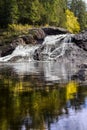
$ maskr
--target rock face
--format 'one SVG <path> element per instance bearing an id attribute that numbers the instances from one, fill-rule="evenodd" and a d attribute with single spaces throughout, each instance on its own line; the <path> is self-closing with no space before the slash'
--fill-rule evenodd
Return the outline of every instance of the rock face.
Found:
<path id="1" fill-rule="evenodd" d="M 38 41 L 40 40 L 44 40 L 44 39 L 46 35 L 43 29 L 37 28 L 39 29 L 32 29 L 30 30 L 30 34 L 32 34 L 34 39 Z"/>
<path id="2" fill-rule="evenodd" d="M 46 35 L 52 35 L 65 34 L 70 32 L 66 30 L 66 29 L 58 27 L 48 27 L 46 28 L 47 27 L 41 29 L 45 32 Z"/>
<path id="3" fill-rule="evenodd" d="M 80 64 L 82 65 L 78 66 L 79 70 L 78 68 L 76 73 L 72 75 L 71 79 L 73 80 L 77 80 L 76 79 L 80 81 L 84 81 L 85 84 L 87 84 L 87 64 Z"/>
<path id="4" fill-rule="evenodd" d="M 46 35 L 45 34 L 43 30 L 41 29 L 31 29 L 29 33 L 29 35 L 25 35 L 18 37 L 14 40 L 8 45 L 2 46 L 0 48 L 0 55 L 1 57 L 11 54 L 14 50 L 19 44 L 25 45 L 26 44 L 41 44 L 43 41 Z"/>
<path id="5" fill-rule="evenodd" d="M 78 46 L 81 48 L 83 48 L 86 52 L 87 50 L 87 30 L 84 31 L 83 31 L 80 33 L 75 35 L 73 39 L 73 43 L 74 41 L 77 45 Z"/>
<path id="6" fill-rule="evenodd" d="M 18 45 L 20 44 L 24 45 L 25 43 L 23 39 L 22 38 L 18 38 L 14 40 L 8 45 L 2 46 L 0 52 L 1 57 L 11 54 Z"/>
<path id="7" fill-rule="evenodd" d="M 23 36 L 21 37 L 25 43 L 26 44 L 37 44 L 37 42 L 34 38 L 33 35 L 29 34 L 30 35 Z"/>
<path id="8" fill-rule="evenodd" d="M 45 37 L 49 35 L 53 35 L 64 34 L 70 33 L 65 29 L 57 27 L 44 27 L 42 28 L 37 28 L 36 30 L 36 28 L 29 30 L 29 34 L 27 35 L 25 35 L 18 37 L 12 41 L 9 45 L 0 45 L 0 55 L 1 57 L 11 54 L 16 47 L 20 44 L 24 45 L 29 44 L 33 44 L 33 45 L 37 44 L 41 44 L 44 40 Z M 72 37 L 72 42 L 74 42 L 77 46 L 81 48 L 85 51 L 87 51 L 87 30 L 84 31 L 78 34 L 74 35 L 73 39 Z M 34 55 L 34 59 L 35 59 L 39 60 L 38 56 L 43 49 L 45 47 L 41 46 L 39 49 L 39 51 L 36 50 Z M 53 48 L 54 50 L 54 47 Z"/>
<path id="9" fill-rule="evenodd" d="M 45 45 L 40 46 L 39 48 L 35 50 L 34 55 L 34 59 L 37 60 L 53 60 L 57 61 L 58 60 L 60 62 L 74 63 L 78 65 L 83 64 L 81 63 L 86 63 L 87 61 L 87 52 L 83 50 L 83 49 L 79 47 L 74 43 L 66 44 L 67 45 L 63 48 L 62 45 L 63 46 L 63 43 L 61 43 L 62 46 L 56 46 L 58 47 L 56 48 L 52 46 L 47 45 L 47 46 Z M 45 51 L 48 46 L 50 47 L 51 47 L 51 52 L 49 53 L 44 53 L 47 51 Z M 50 48 L 49 49 L 50 51 Z"/>
<path id="10" fill-rule="evenodd" d="M 18 37 L 14 40 L 8 45 L 2 46 L 1 44 L 0 49 L 0 55 L 1 57 L 11 54 L 14 50 L 19 44 L 25 45 L 26 44 L 41 44 L 44 40 L 44 38 L 48 35 L 49 35 L 64 34 L 68 32 L 68 31 L 62 28 L 51 27 L 47 28 L 36 28 L 29 30 L 29 34 L 27 35 L 25 35 Z"/>

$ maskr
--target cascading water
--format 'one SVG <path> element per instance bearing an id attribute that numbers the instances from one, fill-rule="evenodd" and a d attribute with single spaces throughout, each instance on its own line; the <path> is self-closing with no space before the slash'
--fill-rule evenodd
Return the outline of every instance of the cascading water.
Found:
<path id="1" fill-rule="evenodd" d="M 55 60 L 64 55 L 66 51 L 66 49 L 67 51 L 70 45 L 71 47 L 70 42 L 71 44 L 71 40 L 74 35 L 72 34 L 61 34 L 63 35 L 48 36 L 46 37 L 42 45 L 38 50 L 37 48 L 37 51 L 35 55 L 38 55 L 38 58 L 36 59 L 43 60 Z"/>
<path id="2" fill-rule="evenodd" d="M 63 34 L 65 35 L 60 35 L 56 37 L 55 38 L 54 43 L 55 49 L 51 52 L 49 52 L 49 56 L 48 59 L 56 59 L 64 55 L 66 50 L 67 48 L 68 50 L 68 46 L 71 42 L 71 37 L 74 35 L 72 34 Z M 49 43 L 48 42 L 48 44 L 49 44 Z M 50 50 L 51 50 L 51 49 L 50 48 Z"/>
<path id="3" fill-rule="evenodd" d="M 44 42 L 40 45 L 21 45 L 17 46 L 15 50 L 14 49 L 13 53 L 4 57 L 0 57 L 0 62 L 17 61 L 26 61 L 39 60 L 44 61 L 42 60 L 46 61 L 53 60 L 63 59 L 67 60 L 67 59 L 72 57 L 72 55 L 78 55 L 78 56 L 85 53 L 84 52 L 84 51 L 73 43 L 71 43 L 72 37 L 75 35 L 71 34 L 64 34 L 60 35 L 55 35 L 47 36 L 44 40 Z M 79 52 L 78 54 L 76 53 Z M 83 54 L 82 57 L 83 59 Z M 78 58 L 79 60 L 79 57 Z M 81 60 L 81 57 L 80 58 Z"/>
<path id="4" fill-rule="evenodd" d="M 20 46 L 17 46 L 15 50 L 14 49 L 13 53 L 4 57 L 2 57 L 0 58 L 0 62 L 14 61 L 16 60 L 21 61 L 25 61 L 26 60 L 30 61 L 33 60 L 33 54 L 35 50 L 36 49 L 40 46 L 26 45 L 22 46 L 24 45 L 18 45 Z"/>

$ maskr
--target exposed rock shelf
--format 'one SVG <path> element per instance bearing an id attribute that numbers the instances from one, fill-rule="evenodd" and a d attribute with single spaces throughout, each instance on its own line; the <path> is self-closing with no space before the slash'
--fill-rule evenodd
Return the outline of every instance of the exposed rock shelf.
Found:
<path id="1" fill-rule="evenodd" d="M 76 57 L 78 62 L 78 59 L 82 61 L 83 62 L 84 58 L 86 61 L 87 57 L 87 30 L 84 31 L 78 34 L 74 35 L 70 38 L 68 37 L 71 35 L 66 29 L 55 27 L 49 27 L 47 28 L 38 28 L 32 29 L 29 31 L 29 35 L 26 35 L 20 36 L 13 40 L 9 45 L 1 46 L 0 49 L 0 53 L 1 57 L 2 57 L 12 54 L 12 53 L 18 45 L 20 45 L 25 46 L 30 44 L 35 45 L 39 44 L 40 46 L 39 48 L 35 50 L 33 57 L 36 60 L 44 60 L 48 57 L 48 53 L 49 53 L 48 51 L 46 56 L 46 52 L 45 54 L 44 51 L 49 45 L 50 51 L 50 59 L 52 59 L 52 58 L 56 59 L 60 58 L 58 59 L 71 59 L 72 62 L 76 61 Z M 55 39 L 54 38 L 55 42 L 55 46 L 54 44 L 42 44 L 46 36 L 53 36 L 53 35 L 55 36 L 60 35 L 59 40 L 57 36 L 57 39 Z M 70 39 L 71 40 L 70 42 L 74 43 L 72 44 L 66 44 L 62 42 L 69 42 Z M 64 39 L 64 36 L 63 38 L 62 34 L 66 36 L 67 33 L 67 38 Z M 52 40 L 47 42 L 51 43 L 53 39 L 52 39 L 49 40 Z M 65 41 L 63 40 L 67 39 L 67 41 Z M 63 49 L 66 48 L 65 50 Z M 48 48 L 47 52 L 48 50 L 49 50 Z M 52 52 L 53 50 L 53 54 Z M 57 57 L 55 58 L 53 57 Z M 45 55 L 45 58 L 44 57 Z"/>

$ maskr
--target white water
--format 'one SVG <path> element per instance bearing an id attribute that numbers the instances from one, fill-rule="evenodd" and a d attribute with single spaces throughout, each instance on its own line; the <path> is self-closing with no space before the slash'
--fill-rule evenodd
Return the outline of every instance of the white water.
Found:
<path id="1" fill-rule="evenodd" d="M 55 59 L 59 58 L 59 57 L 64 55 L 66 50 L 67 49 L 68 49 L 70 43 L 71 45 L 71 37 L 73 37 L 73 34 L 63 34 L 61 35 L 49 36 L 45 38 L 45 42 L 44 40 L 43 44 L 45 47 L 44 51 L 42 52 L 44 55 L 48 54 L 48 60 L 51 59 Z M 55 50 L 51 51 L 53 47 L 55 48 L 53 49 Z"/>
<path id="2" fill-rule="evenodd" d="M 63 35 L 59 35 L 47 36 L 44 41 L 42 45 L 44 46 L 44 48 L 42 52 L 39 53 L 42 55 L 47 55 L 47 56 L 46 60 L 50 60 L 51 58 L 51 60 L 59 58 L 59 57 L 64 55 L 67 48 L 68 48 L 68 43 L 69 45 L 71 41 L 71 37 L 74 35 L 70 34 L 61 34 Z M 33 55 L 35 51 L 35 50 L 39 48 L 39 45 L 35 46 L 36 45 L 26 45 L 22 46 L 24 45 L 21 45 L 17 46 L 15 50 L 14 49 L 13 53 L 4 57 L 0 57 L 0 62 L 2 62 L 15 61 L 16 58 L 16 61 L 18 57 L 18 61 L 25 61 L 23 60 L 31 61 L 35 59 L 33 59 Z M 41 60 L 43 60 L 42 58 Z"/>
<path id="3" fill-rule="evenodd" d="M 18 46 L 17 46 L 15 50 L 14 49 L 13 53 L 4 57 L 2 57 L 0 58 L 0 62 L 5 62 L 9 61 L 13 58 L 20 56 L 20 57 L 24 59 L 21 60 L 27 59 L 28 61 L 33 60 L 33 54 L 35 50 L 36 49 L 40 46 L 25 45 L 27 46 L 20 45 Z"/>

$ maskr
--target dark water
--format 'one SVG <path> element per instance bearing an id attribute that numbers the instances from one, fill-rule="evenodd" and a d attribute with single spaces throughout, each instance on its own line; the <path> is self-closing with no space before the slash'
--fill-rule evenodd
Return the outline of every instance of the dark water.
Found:
<path id="1" fill-rule="evenodd" d="M 83 81 L 76 80 L 72 80 L 72 76 L 76 70 L 77 69 L 75 65 L 69 64 L 59 64 L 55 62 L 31 62 L 27 63 L 10 63 L 0 64 L 0 130 L 87 130 L 87 87 L 86 82 L 84 85 Z"/>

